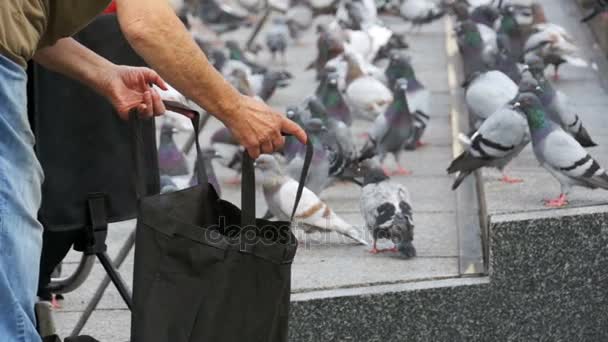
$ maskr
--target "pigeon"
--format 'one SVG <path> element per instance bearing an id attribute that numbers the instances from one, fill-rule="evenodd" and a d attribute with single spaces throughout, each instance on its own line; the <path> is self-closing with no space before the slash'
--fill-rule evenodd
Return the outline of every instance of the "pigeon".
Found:
<path id="1" fill-rule="evenodd" d="M 327 110 L 320 100 L 315 97 L 308 99 L 307 106 L 313 118 L 319 118 L 327 129 L 319 135 L 324 146 L 329 150 L 330 166 L 330 176 L 335 177 L 341 176 L 346 169 L 355 161 L 357 153 L 351 129 L 343 122 L 330 117 Z"/>
<path id="2" fill-rule="evenodd" d="M 470 19 L 476 23 L 484 25 L 487 27 L 493 27 L 495 22 L 500 16 L 500 11 L 497 7 L 490 5 L 483 5 L 481 6 L 474 7 L 470 13 Z"/>
<path id="3" fill-rule="evenodd" d="M 327 129 L 323 124 L 322 120 L 315 118 L 310 118 L 303 126 L 313 146 L 313 157 L 309 174 L 306 179 L 305 186 L 318 196 L 331 182 L 329 175 L 330 166 L 329 161 L 328 151 L 321 141 L 321 136 Z M 301 149 L 290 161 L 286 169 L 288 175 L 294 179 L 298 179 L 303 169 L 305 154 L 305 149 Z"/>
<path id="4" fill-rule="evenodd" d="M 306 70 L 315 69 L 316 71 L 317 79 L 320 79 L 323 69 L 327 63 L 329 61 L 341 55 L 344 51 L 344 37 L 342 31 L 326 25 L 320 24 L 317 28 L 318 37 L 317 42 L 317 48 L 318 54 L 316 58 L 307 66 Z"/>
<path id="5" fill-rule="evenodd" d="M 227 40 L 225 45 L 229 52 L 228 57 L 231 60 L 238 61 L 245 64 L 250 68 L 252 73 L 264 73 L 268 70 L 266 67 L 262 66 L 254 61 L 242 50 L 240 46 L 236 41 L 232 40 Z"/>
<path id="6" fill-rule="evenodd" d="M 289 33 L 289 29 L 286 22 L 286 19 L 282 17 L 277 17 L 273 19 L 271 26 L 266 34 L 266 45 L 270 52 L 271 52 L 273 61 L 276 60 L 276 55 L 280 53 L 284 65 L 286 62 L 285 53 L 287 48 Z"/>
<path id="7" fill-rule="evenodd" d="M 285 143 L 283 147 L 282 153 L 286 160 L 286 162 L 289 162 L 299 154 L 305 153 L 305 147 L 295 137 L 291 136 L 287 136 L 285 139 Z M 286 109 L 286 117 L 302 127 L 307 127 L 307 122 L 311 118 L 309 113 L 305 113 L 304 110 L 297 106 L 288 106 Z"/>
<path id="8" fill-rule="evenodd" d="M 395 33 L 393 32 L 387 43 L 381 46 L 372 62 L 376 63 L 384 59 L 390 58 L 393 52 L 397 52 L 403 50 L 408 49 L 409 45 L 405 39 L 404 35 Z"/>
<path id="9" fill-rule="evenodd" d="M 494 167 L 499 169 L 503 174 L 501 181 L 508 183 L 514 183 L 521 182 L 521 180 L 510 178 L 504 172 L 505 166 L 519 154 L 530 141 L 530 135 L 526 119 L 510 105 L 505 105 L 488 117 L 470 139 L 466 140 L 466 150 L 453 160 L 447 170 L 448 174 L 459 173 L 452 186 L 453 190 L 457 189 L 465 178 L 476 170 L 485 167 Z"/>
<path id="10" fill-rule="evenodd" d="M 325 107 L 330 118 L 340 121 L 349 126 L 351 126 L 353 121 L 350 110 L 341 92 L 338 87 L 339 75 L 335 72 L 331 73 L 327 73 L 324 80 L 321 83 L 315 95 L 319 98 L 321 102 Z"/>
<path id="11" fill-rule="evenodd" d="M 211 160 L 222 157 L 212 148 L 202 148 L 201 151 L 201 156 L 202 161 L 208 180 L 209 184 L 213 186 L 218 196 L 221 196 L 221 189 Z M 194 186 L 198 184 L 197 176 L 198 168 L 198 163 L 195 164 L 193 175 L 189 183 L 190 186 Z"/>
<path id="12" fill-rule="evenodd" d="M 481 53 L 481 60 L 485 62 L 491 61 L 493 56 L 497 53 L 497 35 L 493 28 L 493 24 L 487 25 L 485 23 L 479 22 L 476 19 L 473 15 L 469 13 L 468 6 L 463 3 L 455 3 L 452 7 L 457 17 L 458 23 L 460 25 L 467 21 L 472 21 L 476 26 L 483 43 Z M 469 30 L 472 31 L 472 26 L 469 22 Z M 457 29 L 457 31 L 461 29 Z"/>
<path id="13" fill-rule="evenodd" d="M 160 193 L 162 194 L 177 191 L 179 190 L 177 186 L 170 176 L 166 175 L 161 175 L 160 178 Z"/>
<path id="14" fill-rule="evenodd" d="M 594 189 L 600 188 L 608 191 L 608 174 L 587 152 L 572 136 L 567 133 L 557 124 L 548 118 L 538 97 L 532 93 L 523 93 L 518 96 L 515 106 L 525 114 L 531 131 L 534 154 L 541 165 L 558 180 L 561 186 L 561 193 L 558 198 L 545 201 L 545 205 L 551 207 L 562 207 L 568 204 L 567 196 L 572 186 L 579 186 Z"/>
<path id="15" fill-rule="evenodd" d="M 380 25 L 376 24 L 371 26 L 370 26 L 364 30 L 344 30 L 345 40 L 345 50 L 349 52 L 355 53 L 363 57 L 366 62 L 370 62 L 374 61 L 379 50 L 389 42 L 393 34 L 392 30 Z"/>
<path id="16" fill-rule="evenodd" d="M 404 77 L 407 81 L 407 96 L 409 108 L 413 114 L 415 119 L 414 123 L 416 132 L 411 144 L 406 145 L 407 149 L 412 150 L 420 146 L 425 145 L 420 140 L 427 126 L 430 119 L 429 113 L 430 111 L 430 98 L 431 94 L 429 90 L 425 88 L 417 78 L 409 57 L 404 52 L 397 52 L 393 54 L 385 72 L 388 83 L 391 88 L 394 88 L 396 80 Z"/>
<path id="17" fill-rule="evenodd" d="M 408 81 L 404 79 L 398 79 L 394 88 L 394 100 L 383 115 L 379 116 L 374 122 L 369 132 L 369 136 L 368 140 L 363 147 L 360 153 L 359 159 L 363 160 L 371 158 L 378 154 L 382 163 L 388 153 L 393 154 L 399 168 L 394 172 L 385 171 L 386 174 L 396 174 L 407 175 L 411 173 L 400 165 L 399 160 L 399 154 L 404 147 L 414 136 L 414 125 L 412 116 L 408 106 L 408 100 L 406 94 Z"/>
<path id="18" fill-rule="evenodd" d="M 510 58 L 518 62 L 523 56 L 524 48 L 524 44 L 526 40 L 526 35 L 522 27 L 516 17 L 516 8 L 510 5 L 508 6 L 503 6 L 501 12 L 502 16 L 497 23 L 496 33 L 500 34 L 504 34 L 508 40 L 510 48 Z"/>
<path id="19" fill-rule="evenodd" d="M 416 256 L 416 250 L 412 243 L 414 226 L 410 196 L 408 190 L 400 184 L 391 181 L 389 177 L 385 175 L 381 168 L 364 166 L 365 174 L 360 200 L 360 208 L 368 230 L 372 233 L 373 241 L 371 253 L 375 254 L 386 250 L 377 249 L 376 244 L 377 240 L 382 238 L 389 239 L 395 244 L 394 248 L 387 250 L 401 253 L 402 257 L 410 258 Z"/>
<path id="20" fill-rule="evenodd" d="M 581 22 L 587 22 L 591 20 L 597 16 L 601 14 L 605 17 L 608 12 L 608 0 L 595 0 L 591 7 L 591 11 L 581 19 Z"/>
<path id="21" fill-rule="evenodd" d="M 378 22 L 377 12 L 377 8 L 373 0 L 349 0 L 341 2 L 336 13 L 336 17 L 346 28 L 354 30 L 364 30 Z"/>
<path id="22" fill-rule="evenodd" d="M 333 231 L 343 235 L 363 245 L 368 245 L 357 229 L 337 215 L 328 205 L 320 200 L 318 196 L 308 189 L 304 188 L 299 206 L 296 211 L 294 221 L 296 226 L 302 228 L 305 232 L 310 233 L 317 231 L 325 232 L 329 232 Z M 292 211 L 299 183 L 283 173 L 277 161 L 272 155 L 262 155 L 255 161 L 255 167 L 261 171 L 263 192 L 271 214 L 280 220 L 289 220 Z"/>
<path id="23" fill-rule="evenodd" d="M 497 110 L 515 98 L 518 92 L 518 86 L 508 76 L 501 72 L 496 70 L 474 73 L 465 83 L 465 103 L 466 103 L 473 122 L 473 127 L 478 128 L 482 122 Z"/>
<path id="24" fill-rule="evenodd" d="M 282 88 L 289 86 L 289 82 L 293 77 L 289 72 L 285 71 L 280 71 L 270 70 L 263 74 L 256 74 L 249 77 L 250 81 L 249 82 L 254 93 L 260 98 L 264 101 L 268 101 L 275 93 L 277 89 Z"/>
<path id="25" fill-rule="evenodd" d="M 476 24 L 470 20 L 465 20 L 460 26 L 456 27 L 457 43 L 462 57 L 465 80 L 473 74 L 486 69 L 487 62 L 484 58 L 485 45 L 480 32 Z"/>
<path id="26" fill-rule="evenodd" d="M 588 67 L 589 63 L 577 55 L 578 49 L 574 43 L 574 39 L 570 36 L 564 28 L 555 24 L 545 23 L 547 24 L 538 24 L 533 27 L 533 32 L 526 41 L 524 49 L 526 55 L 536 55 L 542 58 L 546 65 L 553 65 L 554 69 L 554 79 L 559 80 L 559 68 L 562 64 L 567 63 L 579 67 Z"/>
<path id="27" fill-rule="evenodd" d="M 442 4 L 427 0 L 403 0 L 399 9 L 400 16 L 411 23 L 413 27 L 420 27 L 423 25 L 431 23 L 441 18 L 446 14 L 446 10 Z"/>
<path id="28" fill-rule="evenodd" d="M 534 77 L 538 83 L 540 87 L 537 91 L 533 91 L 540 99 L 542 104 L 550 119 L 561 126 L 565 131 L 569 133 L 584 147 L 593 147 L 597 145 L 590 136 L 581 119 L 570 106 L 567 96 L 563 92 L 556 90 L 548 79 L 544 76 L 544 63 L 539 57 L 535 56 L 529 57 L 525 60 L 530 66 L 531 73 L 526 77 Z"/>
<path id="29" fill-rule="evenodd" d="M 296 4 L 295 6 L 291 6 L 287 11 L 286 16 L 286 23 L 288 27 L 290 36 L 297 44 L 300 38 L 303 31 L 308 30 L 312 26 L 313 20 L 313 13 L 312 9 L 308 6 L 304 4 Z"/>
<path id="30" fill-rule="evenodd" d="M 178 130 L 166 120 L 162 124 L 161 129 L 160 140 L 158 150 L 158 155 L 159 171 L 161 175 L 175 176 L 179 176 L 188 174 L 188 167 L 186 159 L 183 153 L 177 146 L 172 135 Z"/>
<path id="31" fill-rule="evenodd" d="M 227 182 L 230 184 L 238 184 L 240 181 L 240 176 L 242 165 L 242 155 L 243 149 L 231 133 L 229 129 L 225 127 L 221 127 L 215 132 L 213 134 L 210 140 L 210 144 L 219 156 L 219 160 L 222 165 L 237 172 L 238 175 Z"/>
<path id="32" fill-rule="evenodd" d="M 393 100 L 392 92 L 380 81 L 372 76 L 366 75 L 361 68 L 359 62 L 355 56 L 351 54 L 346 54 L 345 57 L 347 62 L 348 68 L 346 76 L 346 96 L 349 107 L 354 115 L 366 120 L 373 120 L 384 112 Z"/>
<path id="33" fill-rule="evenodd" d="M 511 53 L 510 40 L 503 34 L 499 34 L 497 37 L 497 50 L 495 56 L 494 65 L 493 69 L 500 71 L 509 77 L 514 83 L 519 84 L 521 77 L 521 71 L 517 62 L 517 61 L 512 58 Z"/>

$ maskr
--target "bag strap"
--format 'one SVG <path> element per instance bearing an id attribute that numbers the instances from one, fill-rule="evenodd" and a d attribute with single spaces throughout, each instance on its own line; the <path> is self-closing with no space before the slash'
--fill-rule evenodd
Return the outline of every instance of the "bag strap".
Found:
<path id="1" fill-rule="evenodd" d="M 241 223 L 243 227 L 251 226 L 255 226 L 256 221 L 255 188 L 255 177 L 253 161 L 246 151 L 243 154 L 242 177 L 241 208 Z M 308 138 L 306 145 L 306 152 L 305 157 L 294 204 L 290 219 L 290 221 L 293 221 L 298 206 L 302 196 L 305 183 L 311 165 L 313 154 L 313 146 L 311 140 Z"/>

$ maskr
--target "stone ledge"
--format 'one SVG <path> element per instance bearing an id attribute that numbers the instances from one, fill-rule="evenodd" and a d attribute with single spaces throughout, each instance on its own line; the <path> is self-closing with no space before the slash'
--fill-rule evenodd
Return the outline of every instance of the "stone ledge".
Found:
<path id="1" fill-rule="evenodd" d="M 291 341 L 354 341 L 361 342 L 384 341 L 545 341 L 608 341 L 608 214 L 605 206 L 561 210 L 558 216 L 546 217 L 545 213 L 528 213 L 490 216 L 490 277 L 449 279 L 430 282 L 376 286 L 364 289 L 346 289 L 294 295 L 290 323 Z"/>

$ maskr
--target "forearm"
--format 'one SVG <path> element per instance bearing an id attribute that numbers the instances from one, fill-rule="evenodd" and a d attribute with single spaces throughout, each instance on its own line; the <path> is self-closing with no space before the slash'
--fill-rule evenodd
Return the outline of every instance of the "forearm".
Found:
<path id="1" fill-rule="evenodd" d="M 169 6 L 166 0 L 118 0 L 118 17 L 123 33 L 132 46 L 145 61 L 176 89 L 224 122 L 236 120 L 240 95 L 213 67 Z"/>
<path id="2" fill-rule="evenodd" d="M 109 70 L 115 65 L 92 51 L 71 38 L 65 38 L 60 40 L 52 46 L 44 48 L 36 53 L 34 60 L 48 69 L 65 75 L 78 80 L 101 93 L 102 75 L 107 75 Z"/>

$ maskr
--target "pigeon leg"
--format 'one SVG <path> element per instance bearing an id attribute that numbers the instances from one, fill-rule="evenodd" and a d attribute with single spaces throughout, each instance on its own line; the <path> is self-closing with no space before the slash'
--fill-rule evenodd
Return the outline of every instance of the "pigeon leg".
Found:
<path id="1" fill-rule="evenodd" d="M 226 184 L 231 185 L 240 185 L 241 183 L 241 179 L 240 175 L 235 175 L 237 176 L 234 176 L 225 181 Z"/>
<path id="2" fill-rule="evenodd" d="M 558 198 L 554 199 L 545 200 L 545 206 L 555 208 L 560 208 L 566 206 L 568 203 L 566 196 L 566 194 L 562 193 Z"/>
<path id="3" fill-rule="evenodd" d="M 510 177 L 505 173 L 503 173 L 502 178 L 501 176 L 500 181 L 507 184 L 511 184 L 522 183 L 523 181 L 523 179 L 518 178 L 514 178 Z"/>
<path id="4" fill-rule="evenodd" d="M 61 307 L 61 305 L 57 297 L 57 295 L 53 294 L 51 296 L 51 305 L 53 309 L 60 309 Z"/>
<path id="5" fill-rule="evenodd" d="M 419 139 L 416 143 L 416 148 L 419 148 L 429 146 L 429 143 L 420 141 Z"/>
<path id="6" fill-rule="evenodd" d="M 369 134 L 366 132 L 362 132 L 364 133 L 359 133 L 357 136 L 360 138 L 364 139 L 368 139 L 369 138 Z"/>
<path id="7" fill-rule="evenodd" d="M 554 81 L 558 81 L 560 80 L 559 69 L 559 65 L 554 65 L 554 73 L 553 77 Z"/>
<path id="8" fill-rule="evenodd" d="M 370 251 L 371 254 L 378 254 L 380 252 L 377 248 L 376 241 L 374 238 L 372 249 Z"/>
<path id="9" fill-rule="evenodd" d="M 403 176 L 411 175 L 412 173 L 412 171 L 406 169 L 401 165 L 399 156 L 400 155 L 396 154 L 394 155 L 397 166 L 397 170 L 392 174 L 395 175 L 405 175 Z"/>

